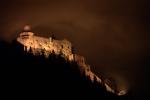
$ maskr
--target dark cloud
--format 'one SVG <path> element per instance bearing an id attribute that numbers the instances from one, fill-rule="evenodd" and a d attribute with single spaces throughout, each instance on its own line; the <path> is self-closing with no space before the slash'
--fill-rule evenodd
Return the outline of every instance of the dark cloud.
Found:
<path id="1" fill-rule="evenodd" d="M 76 48 L 78 53 L 86 57 L 87 61 L 92 67 L 92 68 L 97 74 L 107 76 L 113 76 L 118 82 L 130 85 L 136 85 L 135 81 L 140 82 L 141 77 L 146 83 L 146 78 L 144 78 L 147 72 L 146 61 L 148 60 L 144 57 L 149 57 L 149 29 L 150 24 L 149 15 L 149 2 L 145 0 L 142 1 L 138 0 L 117 0 L 113 1 L 111 0 L 107 1 L 103 0 L 59 0 L 31 0 L 19 0 L 7 1 L 8 0 L 0 2 L 1 10 L 0 8 L 1 13 L 0 22 L 1 26 L 0 30 L 2 39 L 11 40 L 15 38 L 23 28 L 24 25 L 29 24 L 31 25 L 33 31 L 40 35 L 45 36 L 50 36 L 51 33 L 55 33 L 58 38 L 66 38 L 70 40 Z M 137 79 L 138 76 L 140 79 Z"/>

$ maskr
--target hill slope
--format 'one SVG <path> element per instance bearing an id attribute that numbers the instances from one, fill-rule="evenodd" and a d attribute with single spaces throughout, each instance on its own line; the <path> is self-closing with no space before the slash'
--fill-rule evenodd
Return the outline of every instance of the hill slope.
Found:
<path id="1" fill-rule="evenodd" d="M 106 90 L 106 86 L 105 88 L 104 84 L 99 84 L 96 79 L 95 77 L 94 80 L 95 81 L 91 81 L 90 77 L 85 75 L 85 72 L 81 73 L 80 68 L 80 67 L 76 62 L 72 61 L 72 62 L 65 59 L 60 55 L 55 55 L 54 53 L 50 54 L 48 58 L 45 58 L 44 54 L 40 55 L 33 55 L 32 51 L 26 53 L 23 49 L 23 45 L 16 41 L 15 41 L 11 44 L 9 44 L 4 42 L 0 42 L 1 47 L 0 52 L 1 67 L 2 79 L 2 85 L 3 89 L 2 90 L 5 95 L 12 97 L 21 97 L 22 98 L 31 96 L 35 98 L 44 97 L 53 98 L 51 97 L 58 98 L 60 97 L 65 99 L 78 98 L 76 99 L 83 98 L 89 98 L 93 99 L 100 98 L 113 98 L 117 99 L 121 98 L 114 94 L 107 91 Z"/>

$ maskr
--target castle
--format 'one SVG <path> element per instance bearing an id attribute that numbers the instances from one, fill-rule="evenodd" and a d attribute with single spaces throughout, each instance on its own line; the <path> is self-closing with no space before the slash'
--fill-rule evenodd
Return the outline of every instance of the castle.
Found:
<path id="1" fill-rule="evenodd" d="M 17 37 L 17 41 L 18 41 L 26 47 L 24 49 L 27 51 L 29 51 L 30 47 L 35 55 L 36 54 L 40 53 L 41 50 L 43 50 L 46 57 L 47 56 L 51 53 L 54 52 L 56 54 L 60 54 L 60 53 L 64 55 L 66 57 L 70 59 L 68 60 L 72 60 L 71 56 L 72 54 L 72 46 L 70 42 L 65 39 L 63 40 L 56 40 L 51 37 L 48 38 L 50 39 L 46 38 L 37 36 L 35 36 L 33 32 L 22 32 L 18 38 Z"/>
<path id="2" fill-rule="evenodd" d="M 72 45 L 69 41 L 65 39 L 63 40 L 59 40 L 53 39 L 53 37 L 46 38 L 37 36 L 35 36 L 33 32 L 26 31 L 19 34 L 21 35 L 17 38 L 17 41 L 23 45 L 24 45 L 24 50 L 28 52 L 31 50 L 34 55 L 39 55 L 43 53 L 44 52 L 45 57 L 48 57 L 51 53 L 55 53 L 57 55 L 61 54 L 64 58 L 70 61 L 74 61 L 78 63 L 76 64 L 79 64 L 81 68 L 80 68 L 82 73 L 83 70 L 87 76 L 89 76 L 93 82 L 95 77 L 96 79 L 100 84 L 104 84 L 104 87 L 105 85 L 107 91 L 114 93 L 116 93 L 116 91 L 110 87 L 107 83 L 103 82 L 102 82 L 101 78 L 100 78 L 91 71 L 90 66 L 91 65 L 86 64 L 85 61 L 84 57 L 81 56 L 73 53 L 72 50 Z M 121 95 L 126 94 L 121 92 L 117 93 L 117 95 Z"/>

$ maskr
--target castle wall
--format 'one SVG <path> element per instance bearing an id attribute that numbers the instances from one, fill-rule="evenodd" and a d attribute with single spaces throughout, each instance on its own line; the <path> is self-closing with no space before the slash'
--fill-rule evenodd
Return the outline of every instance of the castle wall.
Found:
<path id="1" fill-rule="evenodd" d="M 21 33 L 20 37 L 16 39 L 18 40 L 18 41 L 27 47 L 27 51 L 29 51 L 30 47 L 36 49 L 42 49 L 46 51 L 49 51 L 49 53 L 54 52 L 56 54 L 61 54 L 61 53 L 66 56 L 69 57 L 70 54 L 71 56 L 72 52 L 71 43 L 69 41 L 65 40 L 52 40 L 50 37 L 50 39 L 42 37 L 34 36 L 30 31 L 30 34 L 28 34 L 29 36 L 27 37 L 27 33 Z M 32 50 L 37 53 L 39 51 Z M 25 35 L 25 39 L 24 37 Z M 48 54 L 47 52 L 46 54 Z"/>

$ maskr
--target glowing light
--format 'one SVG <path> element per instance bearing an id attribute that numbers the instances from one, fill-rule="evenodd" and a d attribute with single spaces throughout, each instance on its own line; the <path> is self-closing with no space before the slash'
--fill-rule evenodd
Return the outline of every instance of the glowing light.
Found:
<path id="1" fill-rule="evenodd" d="M 125 95 L 126 94 L 126 90 L 123 90 L 119 91 L 118 95 L 121 96 L 121 95 Z"/>
<path id="2" fill-rule="evenodd" d="M 25 25 L 24 27 L 24 31 L 30 31 L 31 27 L 29 25 Z"/>

